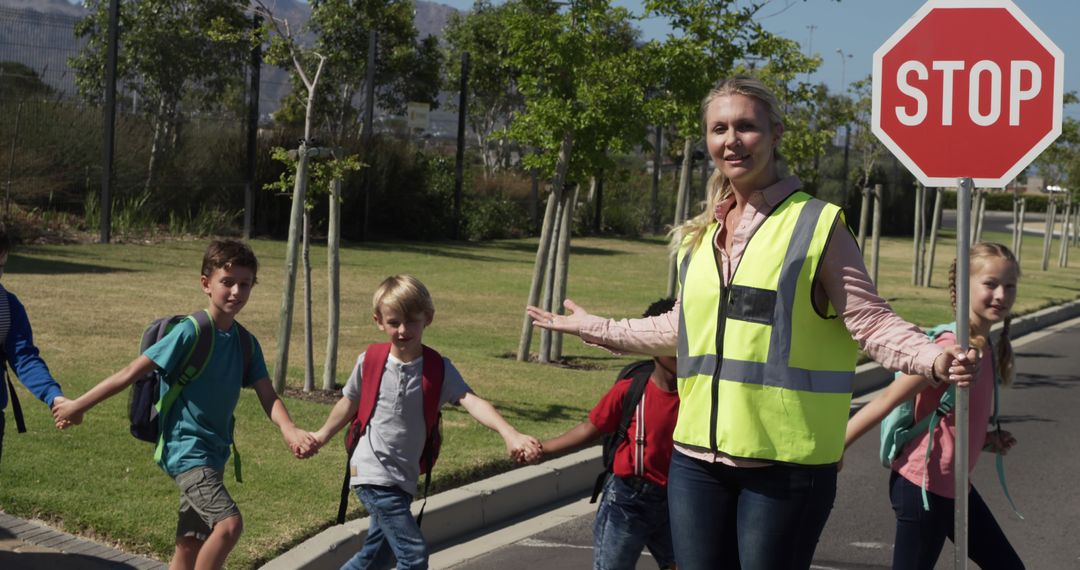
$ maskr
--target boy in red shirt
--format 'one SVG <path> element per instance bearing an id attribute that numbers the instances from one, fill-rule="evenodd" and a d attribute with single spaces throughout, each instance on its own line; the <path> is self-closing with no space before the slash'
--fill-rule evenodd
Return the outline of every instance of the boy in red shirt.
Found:
<path id="1" fill-rule="evenodd" d="M 679 400 L 676 384 L 676 359 L 672 357 L 656 357 L 647 365 L 652 367 L 644 392 L 627 429 L 627 436 L 615 451 L 612 476 L 608 477 L 594 524 L 594 570 L 633 570 L 644 547 L 648 547 L 661 570 L 675 568 L 667 501 L 667 475 L 673 447 L 672 436 L 678 412 Z M 623 410 L 623 401 L 632 383 L 629 377 L 617 381 L 590 412 L 588 420 L 541 444 L 544 455 L 554 455 L 595 441 L 605 434 L 613 433 L 618 429 Z M 674 299 L 663 299 L 652 304 L 645 313 L 645 317 L 659 315 L 671 311 Z"/>

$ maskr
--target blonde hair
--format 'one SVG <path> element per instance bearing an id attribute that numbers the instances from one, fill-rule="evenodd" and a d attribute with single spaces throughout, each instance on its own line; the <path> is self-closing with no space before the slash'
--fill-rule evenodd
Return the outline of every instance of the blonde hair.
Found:
<path id="1" fill-rule="evenodd" d="M 706 114 L 711 103 L 717 98 L 725 96 L 741 95 L 755 99 L 763 105 L 769 118 L 770 126 L 775 127 L 784 123 L 781 104 L 774 94 L 758 79 L 746 76 L 736 76 L 719 81 L 709 92 L 701 102 L 701 120 L 703 131 L 707 131 Z M 704 235 L 706 228 L 715 220 L 714 213 L 717 205 L 730 195 L 733 191 L 730 181 L 716 167 L 708 180 L 703 211 L 698 215 L 686 221 L 671 231 L 671 245 L 676 251 L 686 239 L 690 240 L 689 245 L 691 249 L 696 247 Z M 781 158 L 778 149 L 774 149 L 774 165 L 778 165 Z"/>
<path id="2" fill-rule="evenodd" d="M 372 302 L 373 314 L 381 318 L 380 308 L 384 305 L 399 312 L 406 317 L 411 317 L 422 313 L 429 321 L 434 315 L 434 305 L 430 294 L 426 286 L 415 277 L 405 274 L 400 274 L 385 278 L 375 291 Z"/>
<path id="3" fill-rule="evenodd" d="M 1009 333 L 1012 318 L 1010 314 L 1004 319 L 1000 337 L 997 344 L 997 371 L 1002 380 L 1003 385 L 1008 386 L 1012 384 L 1015 375 L 1014 364 L 1014 354 Z M 1002 258 L 1013 264 L 1019 277 L 1020 273 L 1020 266 L 1012 251 L 1003 244 L 991 242 L 980 242 L 971 247 L 969 267 L 975 269 L 988 259 L 995 258 Z M 951 303 L 955 313 L 956 305 L 956 258 L 950 264 L 949 277 L 949 291 Z M 971 345 L 980 349 L 986 344 L 987 339 L 975 335 L 972 329 L 971 334 Z"/>

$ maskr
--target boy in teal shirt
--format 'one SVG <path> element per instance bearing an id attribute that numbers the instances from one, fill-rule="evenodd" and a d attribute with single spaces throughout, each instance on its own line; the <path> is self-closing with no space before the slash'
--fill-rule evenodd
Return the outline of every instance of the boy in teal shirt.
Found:
<path id="1" fill-rule="evenodd" d="M 170 568 L 221 568 L 239 539 L 243 525 L 240 511 L 224 486 L 223 473 L 232 442 L 233 414 L 242 387 L 253 387 L 269 418 L 280 428 L 284 439 L 296 457 L 304 458 L 314 454 L 318 446 L 312 436 L 294 425 L 284 404 L 278 397 L 270 382 L 260 345 L 252 335 L 252 358 L 246 376 L 236 316 L 245 305 L 255 284 L 258 265 L 255 255 L 246 244 L 233 240 L 211 242 L 202 261 L 201 287 L 210 300 L 206 311 L 212 320 L 215 335 L 213 351 L 202 373 L 186 385 L 164 419 L 162 429 L 163 448 L 159 464 L 176 482 L 180 489 L 180 504 L 174 557 Z M 177 376 L 177 370 L 193 346 L 196 335 L 195 325 L 188 319 L 176 325 L 167 335 L 120 371 L 101 382 L 78 399 L 55 404 L 54 415 L 59 428 L 63 422 L 80 423 L 84 413 L 97 404 L 123 390 L 156 367 L 165 371 L 162 396 Z"/>

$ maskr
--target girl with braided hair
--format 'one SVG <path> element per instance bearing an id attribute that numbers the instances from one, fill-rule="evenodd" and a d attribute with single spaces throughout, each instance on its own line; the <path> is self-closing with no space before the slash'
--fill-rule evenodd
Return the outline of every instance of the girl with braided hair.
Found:
<path id="1" fill-rule="evenodd" d="M 1017 440 L 1007 431 L 988 429 L 994 404 L 995 382 L 1010 386 L 1014 375 L 1014 355 L 1009 337 L 1010 311 L 1015 301 L 1020 268 L 1012 252 L 1002 244 L 982 242 L 972 246 L 970 260 L 970 344 L 982 352 L 977 378 L 970 388 L 969 470 L 973 470 L 981 450 L 1005 455 Z M 933 569 L 947 538 L 952 538 L 955 488 L 952 465 L 955 451 L 955 410 L 950 410 L 931 433 L 925 433 L 909 441 L 891 465 L 890 496 L 897 520 L 893 564 L 893 570 Z M 849 422 L 845 439 L 845 448 L 884 418 L 896 405 L 915 397 L 915 422 L 935 412 L 947 388 L 943 383 L 935 386 L 922 376 L 904 375 L 894 380 L 882 394 L 855 414 Z M 1023 569 L 1024 565 L 975 488 L 971 486 L 969 492 L 969 558 L 984 569 Z M 954 311 L 956 306 L 956 263 L 954 259 L 949 272 L 950 295 Z M 950 331 L 935 338 L 939 344 L 954 344 L 957 338 Z M 1000 338 L 995 342 L 990 341 L 991 326 L 1003 322 Z M 923 501 L 923 484 L 926 489 L 927 506 Z"/>

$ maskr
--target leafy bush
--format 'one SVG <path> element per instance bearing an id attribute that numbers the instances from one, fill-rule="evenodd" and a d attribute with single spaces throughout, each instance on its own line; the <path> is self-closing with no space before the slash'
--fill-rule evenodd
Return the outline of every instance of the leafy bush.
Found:
<path id="1" fill-rule="evenodd" d="M 992 191 L 986 194 L 986 209 L 994 211 L 1013 211 L 1014 194 L 1010 192 L 1002 192 Z M 1050 196 L 1036 194 L 1025 194 L 1020 195 L 1025 201 L 1025 212 L 1031 212 L 1046 213 Z M 956 209 L 957 192 L 951 189 L 944 192 L 943 207 L 947 209 Z"/>

